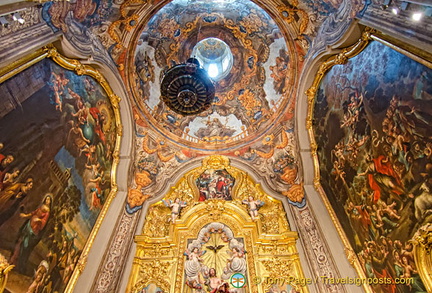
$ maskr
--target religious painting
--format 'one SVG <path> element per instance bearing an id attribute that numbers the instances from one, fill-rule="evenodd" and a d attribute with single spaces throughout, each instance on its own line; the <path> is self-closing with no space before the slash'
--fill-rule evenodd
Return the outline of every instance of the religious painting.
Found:
<path id="1" fill-rule="evenodd" d="M 231 229 L 224 224 L 218 222 L 214 222 L 207 225 L 200 230 L 197 238 L 189 241 L 186 251 L 184 253 L 186 259 L 184 267 L 185 283 L 191 290 L 187 292 L 199 293 L 204 292 L 230 292 L 228 288 L 234 288 L 232 277 L 237 275 L 245 277 L 247 272 L 246 252 L 242 238 L 235 238 Z M 236 289 L 238 293 L 245 292 L 247 285 Z M 246 283 L 246 278 L 242 281 Z"/>
<path id="2" fill-rule="evenodd" d="M 175 0 L 162 7 L 147 23 L 137 41 L 134 53 L 134 72 L 129 76 L 132 96 L 141 115 L 146 116 L 149 124 L 158 125 L 164 135 L 181 143 L 186 141 L 198 150 L 206 150 L 210 144 L 227 149 L 233 145 L 252 141 L 269 128 L 271 122 L 288 104 L 295 91 L 293 84 L 300 65 L 295 58 L 289 58 L 296 53 L 294 45 L 288 46 L 279 29 L 268 13 L 253 2 L 233 0 L 223 6 L 213 2 L 197 2 L 192 5 L 187 0 Z M 192 56 L 200 60 L 200 66 L 204 68 L 212 68 L 215 90 L 215 97 L 211 108 L 198 115 L 186 116 L 180 115 L 169 109 L 162 101 L 159 83 L 168 69 L 185 62 Z M 304 18 L 305 24 L 300 28 L 312 28 L 315 24 Z M 299 8 L 292 7 L 300 17 L 308 14 Z M 211 35 L 218 38 L 205 37 Z M 224 34 L 218 33 L 222 29 Z"/>
<path id="3" fill-rule="evenodd" d="M 66 3 L 48 2 L 44 4 L 42 16 L 49 26 L 55 31 L 61 30 L 64 32 L 68 32 L 68 21 L 73 21 L 88 27 L 98 25 L 107 20 L 110 13 L 113 13 L 113 0 L 104 1 L 98 0 L 77 0 L 76 2 L 70 3 Z"/>
<path id="4" fill-rule="evenodd" d="M 112 186 L 113 153 L 116 143 L 116 121 L 111 103 L 104 89 L 93 77 L 86 75 L 79 75 L 63 68 L 50 59 L 44 59 L 0 84 L 0 183 L 0 252 L 14 268 L 10 273 L 6 289 L 11 292 L 63 292 L 66 288 L 82 253 L 89 249 L 88 240 L 96 225 L 100 225 L 99 214 L 109 200 Z"/>
<path id="5" fill-rule="evenodd" d="M 322 80 L 316 95 L 315 106 L 313 114 L 313 129 L 318 149 L 317 153 L 320 167 L 320 182 L 353 248 L 357 254 L 366 276 L 372 278 L 382 278 L 391 282 L 371 286 L 377 292 L 426 292 L 414 261 L 412 236 L 422 225 L 432 222 L 432 70 L 421 64 L 377 41 L 373 41 L 357 56 L 349 60 L 347 64 L 333 66 Z M 408 279 L 408 282 L 397 282 L 401 279 Z"/>
<path id="6" fill-rule="evenodd" d="M 196 184 L 199 191 L 199 201 L 204 201 L 208 199 L 217 199 L 232 200 L 232 189 L 236 180 L 224 169 L 216 170 L 208 169 L 200 175 L 196 180 Z"/>

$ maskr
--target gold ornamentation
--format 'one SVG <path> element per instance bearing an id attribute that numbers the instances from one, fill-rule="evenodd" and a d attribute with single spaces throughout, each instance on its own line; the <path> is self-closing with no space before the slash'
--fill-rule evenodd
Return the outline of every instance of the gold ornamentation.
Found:
<path id="1" fill-rule="evenodd" d="M 412 241 L 414 245 L 414 257 L 418 272 L 426 288 L 426 292 L 432 292 L 432 223 L 427 223 L 427 224 L 419 228 L 417 232 L 414 235 Z"/>
<path id="2" fill-rule="evenodd" d="M 130 208 L 132 209 L 135 207 L 142 206 L 145 201 L 149 198 L 151 197 L 151 195 L 142 193 L 139 189 L 129 189 L 128 192 L 127 198 L 127 202 Z"/>
<path id="3" fill-rule="evenodd" d="M 146 4 L 148 1 L 138 0 L 127 0 L 120 6 L 120 12 L 121 18 L 111 23 L 108 29 L 108 33 L 111 38 L 116 44 L 116 49 L 122 49 L 123 45 L 120 37 L 118 32 L 121 25 L 124 25 L 126 31 L 128 32 L 132 30 L 134 26 L 132 24 L 137 22 L 139 18 L 138 14 L 133 14 L 128 16 L 130 9 L 126 9 L 133 4 Z"/>
<path id="4" fill-rule="evenodd" d="M 273 157 L 274 153 L 274 148 L 273 148 L 271 149 L 270 150 L 270 151 L 266 153 L 258 150 L 255 150 L 256 154 L 263 158 L 268 159 L 272 157 Z"/>
<path id="5" fill-rule="evenodd" d="M 293 184 L 288 191 L 283 191 L 282 194 L 289 198 L 292 202 L 296 202 L 300 203 L 303 201 L 304 197 L 303 183 L 299 184 Z"/>
<path id="6" fill-rule="evenodd" d="M 8 277 L 9 272 L 14 268 L 14 265 L 9 265 L 9 264 L 6 259 L 1 253 L 0 256 L 0 293 L 2 293 L 4 290 L 7 283 Z"/>
<path id="7" fill-rule="evenodd" d="M 420 228 L 419 229 L 415 234 L 413 238 L 413 242 L 420 247 L 425 250 L 427 254 L 431 254 L 432 250 L 432 223 L 428 223 Z"/>
<path id="8" fill-rule="evenodd" d="M 144 136 L 143 143 L 143 149 L 146 153 L 150 154 L 157 153 L 158 158 L 163 162 L 167 162 L 174 158 L 175 154 L 176 153 L 171 151 L 171 146 L 164 140 L 158 140 L 150 142 L 150 138 L 148 134 Z M 155 144 L 157 145 L 153 148 L 149 147 L 149 143 Z"/>
<path id="9" fill-rule="evenodd" d="M 254 94 L 248 89 L 246 89 L 239 97 L 238 95 L 238 99 L 243 107 L 247 110 L 247 115 L 252 117 L 255 111 L 254 110 L 261 107 L 261 103 L 260 103 L 259 99 L 256 99 Z"/>
<path id="10" fill-rule="evenodd" d="M 168 275 L 168 270 L 170 266 L 170 263 L 157 260 L 153 260 L 140 268 L 139 273 L 139 280 L 132 289 L 131 292 L 141 292 L 141 290 L 150 284 L 155 284 L 166 292 L 169 292 L 170 284 L 167 277 Z"/>
<path id="11" fill-rule="evenodd" d="M 79 259 L 77 265 L 76 264 L 77 269 L 80 274 L 82 273 L 87 263 L 88 256 L 87 254 L 83 254 Z"/>
<path id="12" fill-rule="evenodd" d="M 266 269 L 266 270 L 271 272 L 270 275 L 272 277 L 291 276 L 292 274 L 292 261 L 282 260 L 278 257 L 273 258 L 275 259 L 269 260 L 263 260 L 262 263 Z"/>
<path id="13" fill-rule="evenodd" d="M 278 149 L 282 149 L 285 148 L 288 144 L 289 143 L 288 136 L 285 130 L 283 129 L 281 132 L 281 136 L 282 140 L 280 144 L 276 145 L 277 150 Z"/>
<path id="14" fill-rule="evenodd" d="M 305 285 L 300 282 L 301 279 L 296 272 L 295 267 L 294 260 L 287 259 L 283 259 L 279 257 L 275 257 L 274 259 L 270 260 L 265 260 L 261 261 L 267 271 L 269 272 L 267 277 L 271 278 L 275 280 L 282 278 L 288 282 L 297 292 L 303 292 L 301 288 Z M 273 284 L 267 284 L 266 289 L 270 289 Z"/>
<path id="15" fill-rule="evenodd" d="M 142 188 L 146 187 L 151 184 L 152 180 L 150 177 L 150 173 L 144 170 L 140 172 L 136 172 L 134 177 L 135 177 L 136 188 L 129 188 L 128 192 L 127 201 L 128 204 L 130 208 L 134 208 L 135 207 L 140 206 L 152 195 L 142 193 Z"/>
<path id="16" fill-rule="evenodd" d="M 242 239 L 246 252 L 245 256 L 247 267 L 248 288 L 253 292 L 262 293 L 266 292 L 263 284 L 254 284 L 252 277 L 277 274 L 277 270 L 299 279 L 304 278 L 295 244 L 298 237 L 296 232 L 290 231 L 288 221 L 281 202 L 272 198 L 265 194 L 260 185 L 255 183 L 247 173 L 231 166 L 228 158 L 223 156 L 209 156 L 204 159 L 202 166 L 187 172 L 168 192 L 163 199 L 167 200 L 177 198 L 188 202 L 181 215 L 172 225 L 167 222 L 171 210 L 159 202 L 150 205 L 141 235 L 135 237 L 137 249 L 132 270 L 126 291 L 135 292 L 152 283 L 169 292 L 190 292 L 185 282 L 185 266 L 186 258 L 183 254 L 192 241 L 208 243 L 210 234 L 200 233 L 208 225 L 222 224 L 231 230 L 236 239 Z M 210 199 L 198 202 L 199 194 L 196 184 L 196 179 L 208 169 L 217 170 L 225 169 L 236 181 L 232 194 L 232 200 Z M 266 203 L 260 209 L 261 217 L 255 221 L 251 218 L 245 205 L 241 201 L 249 195 Z M 229 241 L 223 231 L 211 231 L 222 245 Z M 280 265 L 280 268 L 267 268 L 263 271 L 264 263 L 269 264 L 274 261 L 273 266 Z M 293 286 L 300 292 L 308 292 L 307 287 L 299 287 L 294 282 Z M 149 267 L 165 266 L 157 271 Z M 176 280 L 168 284 L 166 280 Z M 155 264 L 156 258 L 160 264 Z M 198 240 L 198 235 L 203 238 Z"/>
<path id="17" fill-rule="evenodd" d="M 298 171 L 297 173 L 297 168 L 296 166 L 292 167 L 288 166 L 284 168 L 283 171 L 282 175 L 280 176 L 283 181 L 290 185 L 295 184 L 295 180 L 297 179 Z"/>
<path id="18" fill-rule="evenodd" d="M 164 237 L 168 235 L 169 229 L 169 221 L 168 223 L 169 215 L 169 209 L 161 204 L 151 206 L 149 210 L 146 218 L 146 222 L 143 229 L 143 234 L 150 237 Z"/>
<path id="19" fill-rule="evenodd" d="M 350 264 L 353 265 L 357 257 L 357 256 L 354 250 L 350 249 L 346 247 L 344 248 L 345 254 Z"/>
<path id="20" fill-rule="evenodd" d="M 205 202 L 207 213 L 212 219 L 214 221 L 215 221 L 219 220 L 222 214 L 225 210 L 225 205 L 226 201 L 222 200 L 223 201 L 216 199 L 210 199 L 206 201 Z"/>
<path id="21" fill-rule="evenodd" d="M 300 37 L 304 34 L 308 26 L 309 22 L 309 17 L 306 11 L 297 7 L 298 3 L 296 3 L 289 7 L 287 6 L 278 6 L 277 8 L 281 16 L 287 23 L 291 24 L 293 23 L 298 24 L 297 30 L 298 30 L 297 34 L 299 38 Z"/>

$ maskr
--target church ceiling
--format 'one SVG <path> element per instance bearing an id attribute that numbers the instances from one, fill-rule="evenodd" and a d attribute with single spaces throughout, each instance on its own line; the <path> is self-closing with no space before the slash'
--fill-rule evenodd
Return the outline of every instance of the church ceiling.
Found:
<path id="1" fill-rule="evenodd" d="M 153 16 L 142 32 L 135 53 L 133 74 L 129 75 L 131 79 L 132 89 L 137 106 L 144 115 L 150 115 L 156 119 L 148 119 L 163 131 L 165 135 L 178 142 L 184 140 L 184 144 L 203 149 L 221 149 L 220 145 L 240 145 L 263 134 L 267 130 L 281 110 L 293 96 L 295 89 L 293 85 L 297 79 L 298 67 L 294 50 L 288 47 L 278 27 L 267 13 L 251 2 L 230 1 L 223 6 L 215 2 L 197 2 L 192 5 L 186 1 L 181 0 L 169 3 Z M 191 56 L 194 46 L 200 41 L 211 37 L 220 39 L 227 44 L 233 56 L 233 67 L 225 78 L 215 82 L 216 96 L 213 106 L 208 110 L 196 116 L 184 116 L 174 113 L 161 101 L 160 82 L 165 70 L 174 64 L 183 63 Z"/>
<path id="2" fill-rule="evenodd" d="M 247 164 L 257 171 L 273 190 L 288 197 L 290 203 L 301 206 L 305 204 L 299 167 L 297 142 L 294 132 L 294 113 L 299 78 L 304 62 L 320 27 L 331 14 L 338 13 L 342 6 L 344 11 L 358 8 L 335 1 L 300 1 L 284 2 L 280 4 L 230 0 L 222 1 L 191 1 L 181 0 L 169 2 L 76 0 L 76 2 L 49 2 L 44 5 L 43 17 L 54 30 L 61 30 L 70 41 L 83 50 L 93 44 L 91 55 L 115 63 L 128 89 L 130 96 L 135 124 L 135 178 L 129 201 L 130 206 L 139 208 L 151 194 L 156 194 L 167 179 L 172 177 L 182 164 L 198 157 L 216 153 L 234 158 Z M 210 109 L 196 116 L 182 116 L 168 109 L 160 99 L 160 84 L 164 71 L 176 64 L 183 63 L 190 57 L 196 43 L 210 37 L 217 38 L 226 43 L 233 55 L 232 68 L 225 77 L 214 82 L 216 90 L 216 101 Z M 355 16 L 350 13 L 341 13 L 346 18 Z M 101 57 L 103 48 L 110 56 Z M 339 25 L 332 21 L 331 26 Z"/>

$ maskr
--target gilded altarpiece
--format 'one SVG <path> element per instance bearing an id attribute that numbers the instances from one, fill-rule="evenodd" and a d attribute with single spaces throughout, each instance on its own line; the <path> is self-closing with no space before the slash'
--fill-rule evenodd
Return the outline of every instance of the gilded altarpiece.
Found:
<path id="1" fill-rule="evenodd" d="M 291 230 L 281 201 L 275 199 L 266 194 L 261 187 L 245 172 L 230 165 L 228 158 L 221 156 L 210 156 L 203 160 L 202 166 L 186 173 L 169 191 L 162 200 L 149 207 L 141 235 L 136 236 L 137 249 L 129 282 L 127 292 L 151 292 L 146 289 L 152 287 L 154 292 L 176 292 L 195 293 L 214 292 L 210 280 L 218 280 L 220 285 L 226 283 L 226 287 L 237 292 L 280 292 L 284 290 L 295 292 L 309 292 L 307 286 L 301 283 L 304 277 L 296 247 L 297 233 Z M 200 191 L 197 179 L 202 178 L 204 174 L 222 174 L 226 177 L 233 178 L 234 183 L 231 190 L 232 200 L 223 197 L 200 200 Z M 237 274 L 243 275 L 245 285 L 241 288 L 235 288 L 232 277 Z M 211 176 L 217 182 L 218 176 Z"/>

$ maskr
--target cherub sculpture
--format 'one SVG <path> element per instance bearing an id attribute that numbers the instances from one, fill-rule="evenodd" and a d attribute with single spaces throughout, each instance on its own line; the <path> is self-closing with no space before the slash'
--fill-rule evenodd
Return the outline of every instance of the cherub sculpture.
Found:
<path id="1" fill-rule="evenodd" d="M 187 203 L 182 201 L 181 202 L 179 198 L 176 198 L 173 203 L 171 200 L 165 201 L 167 200 L 162 200 L 165 205 L 170 208 L 171 208 L 171 216 L 168 220 L 168 222 L 176 223 L 175 222 L 175 221 L 179 216 L 182 208 L 186 207 Z"/>
<path id="2" fill-rule="evenodd" d="M 252 220 L 256 220 L 259 219 L 258 209 L 264 205 L 264 202 L 260 200 L 255 200 L 253 196 L 249 196 L 247 200 L 246 199 L 242 201 L 243 204 L 248 205 L 249 211 L 250 217 L 251 215 Z"/>

